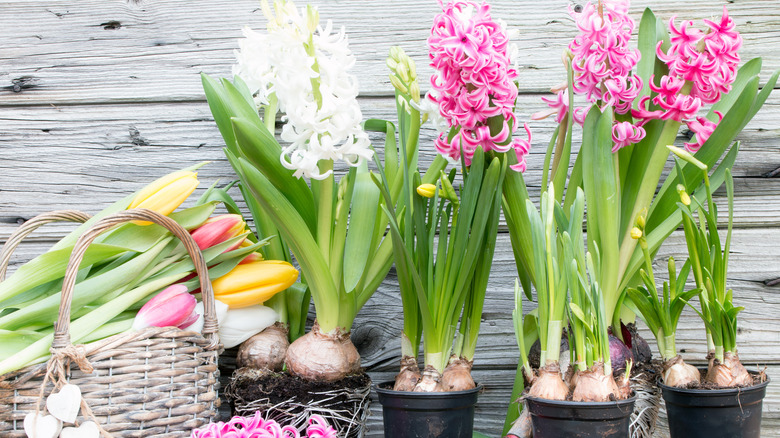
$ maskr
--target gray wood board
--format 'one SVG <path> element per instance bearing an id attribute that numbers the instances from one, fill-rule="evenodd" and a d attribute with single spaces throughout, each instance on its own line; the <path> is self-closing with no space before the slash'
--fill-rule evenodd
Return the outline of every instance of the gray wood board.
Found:
<path id="1" fill-rule="evenodd" d="M 87 0 L 76 2 L 61 0 L 55 1 L 5 0 L 0 7 L 0 40 L 3 44 L 0 60 L 0 105 L 94 102 L 177 101 L 201 99 L 199 72 L 227 76 L 234 61 L 233 51 L 244 25 L 261 30 L 265 22 L 257 0 L 218 1 L 115 1 Z M 392 92 L 383 63 L 392 45 L 401 45 L 416 59 L 422 79 L 429 76 L 426 41 L 438 2 L 403 1 L 373 2 L 358 0 L 330 2 L 321 0 L 310 3 L 319 5 L 322 19 L 331 19 L 336 26 L 346 28 L 357 63 L 354 69 L 364 95 L 388 95 Z M 516 41 L 521 50 L 519 78 L 523 92 L 541 92 L 566 79 L 559 55 L 577 32 L 567 8 L 575 2 L 560 0 L 548 2 L 493 0 L 493 16 L 505 20 L 509 28 L 519 31 Z M 780 58 L 772 56 L 780 41 L 778 27 L 780 12 L 773 2 L 764 0 L 729 2 L 718 0 L 692 0 L 684 3 L 655 0 L 633 4 L 631 12 L 638 24 L 644 6 L 650 6 L 663 21 L 673 17 L 700 20 L 718 15 L 726 3 L 745 41 L 741 56 L 746 59 L 764 55 L 765 73 L 780 68 Z"/>
<path id="2" fill-rule="evenodd" d="M 7 235 L 20 218 L 27 218 L 53 209 L 76 208 L 93 213 L 168 172 L 204 161 L 213 162 L 200 170 L 203 189 L 220 179 L 223 183 L 236 179 L 222 152 L 223 142 L 205 102 L 15 107 L 0 108 L 0 118 L 3 128 L 0 132 L 0 237 Z M 765 177 L 780 167 L 780 149 L 776 146 L 780 130 L 780 91 L 776 91 L 738 138 L 742 143 L 741 152 L 734 169 L 736 179 L 735 222 L 737 227 L 780 226 L 780 204 L 777 199 L 780 177 Z M 532 122 L 533 144 L 525 177 L 532 193 L 538 195 L 545 150 L 554 129 L 554 120 L 548 119 Z M 364 116 L 395 120 L 395 106 L 389 98 L 367 98 L 361 100 Z M 519 102 L 522 119 L 544 107 L 538 95 L 523 95 Z M 426 125 L 421 140 L 422 162 L 429 162 L 434 153 L 432 142 L 435 132 Z M 374 146 L 380 149 L 384 138 L 374 137 Z M 676 143 L 681 146 L 686 139 L 684 130 Z M 725 193 L 718 194 L 720 206 L 724 207 Z M 579 140 L 575 137 L 573 149 L 578 150 Z"/>
<path id="3" fill-rule="evenodd" d="M 243 24 L 259 29 L 265 24 L 257 0 L 212 0 L 56 1 L 8 0 L 0 2 L 0 198 L 0 242 L 4 241 L 18 224 L 38 213 L 71 207 L 93 213 L 165 173 L 206 160 L 214 161 L 200 171 L 203 189 L 218 179 L 225 183 L 235 178 L 221 151 L 222 143 L 204 100 L 198 73 L 229 76 Z M 769 376 L 780 376 L 780 315 L 780 288 L 766 284 L 780 276 L 780 195 L 777 175 L 780 168 L 780 94 L 775 91 L 762 111 L 740 136 L 743 145 L 734 171 L 737 195 L 734 239 L 729 277 L 738 304 L 745 306 L 738 340 L 743 361 L 752 366 L 769 364 Z M 416 61 L 424 90 L 429 72 L 425 43 L 438 3 L 393 0 L 385 3 L 357 0 L 319 1 L 321 17 L 346 28 L 357 62 L 353 70 L 361 86 L 361 103 L 365 117 L 394 118 L 394 105 L 384 60 L 391 45 L 401 45 Z M 487 386 L 477 409 L 476 430 L 496 437 L 503 422 L 517 358 L 509 308 L 513 307 L 512 286 L 516 273 L 507 234 L 500 233 L 475 365 L 475 378 Z M 517 40 L 521 49 L 519 114 L 521 121 L 545 107 L 539 97 L 565 77 L 558 58 L 577 30 L 567 12 L 570 0 L 546 2 L 493 0 L 493 14 L 520 31 Z M 763 55 L 762 82 L 780 63 L 776 50 L 780 42 L 780 11 L 773 1 L 692 0 L 684 3 L 654 0 L 632 6 L 632 14 L 638 21 L 643 6 L 650 6 L 663 20 L 713 18 L 726 4 L 744 38 L 743 60 Z M 375 382 L 392 378 L 397 365 L 402 314 L 393 271 L 356 320 L 353 337 Z M 551 120 L 530 123 L 535 136 L 526 177 L 533 193 L 538 192 L 545 149 L 554 128 Z M 701 322 L 687 308 L 678 331 L 678 345 L 686 359 L 700 360 L 704 353 Z M 49 225 L 37 232 L 18 249 L 13 265 L 41 253 L 73 225 Z M 764 436 L 780 436 L 780 391 L 770 384 L 764 410 Z M 685 254 L 683 237 L 677 232 L 665 243 L 656 262 L 656 272 L 663 272 L 665 257 Z M 423 164 L 431 161 L 434 131 L 423 131 Z M 370 436 L 381 436 L 381 415 L 378 403 L 373 403 Z M 723 193 L 716 194 L 723 212 Z M 686 140 L 683 131 L 676 144 Z"/>

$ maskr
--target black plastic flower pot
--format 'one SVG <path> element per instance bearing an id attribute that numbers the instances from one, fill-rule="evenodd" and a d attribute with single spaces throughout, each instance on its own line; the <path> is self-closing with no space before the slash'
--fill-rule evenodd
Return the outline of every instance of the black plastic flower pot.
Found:
<path id="1" fill-rule="evenodd" d="M 712 390 L 702 389 L 689 389 L 672 387 L 659 383 L 666 408 L 671 438 L 725 437 L 734 438 L 761 438 L 762 401 L 765 395 L 769 379 L 764 382 L 750 387 Z"/>
<path id="2" fill-rule="evenodd" d="M 394 382 L 384 382 L 376 386 L 379 401 L 383 409 L 384 437 L 413 438 L 472 438 L 474 411 L 481 385 L 472 390 L 449 392 L 426 393 L 397 391 L 392 390 Z"/>
<path id="3" fill-rule="evenodd" d="M 534 438 L 554 438 L 567 437 L 590 438 L 629 438 L 630 418 L 636 399 L 634 395 L 628 399 L 611 402 L 585 402 L 559 401 L 530 397 L 526 398 L 527 407 L 531 415 Z"/>

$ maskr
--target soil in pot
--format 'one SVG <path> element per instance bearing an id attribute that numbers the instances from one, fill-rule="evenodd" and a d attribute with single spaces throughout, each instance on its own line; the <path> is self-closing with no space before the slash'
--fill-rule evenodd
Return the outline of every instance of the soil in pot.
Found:
<path id="1" fill-rule="evenodd" d="M 482 387 L 478 385 L 473 389 L 462 391 L 440 392 L 417 392 L 393 391 L 394 382 L 383 382 L 376 387 L 380 404 L 383 406 L 384 437 L 423 438 L 472 438 L 474 411 L 479 393 Z"/>
<path id="2" fill-rule="evenodd" d="M 335 382 L 316 382 L 287 374 L 247 368 L 239 368 L 234 374 L 224 392 L 234 415 L 253 416 L 257 410 L 262 412 L 265 418 L 276 420 L 279 424 L 290 424 L 303 431 L 309 415 L 316 414 L 323 416 L 339 433 L 339 437 L 350 438 L 363 436 L 368 412 L 371 378 L 364 372 L 352 375 Z"/>
<path id="3" fill-rule="evenodd" d="M 703 383 L 695 388 L 676 388 L 659 383 L 666 406 L 671 438 L 727 437 L 732 438 L 761 438 L 762 403 L 769 380 L 763 373 L 751 372 L 753 379 L 753 386 L 720 389 L 705 381 L 706 369 L 701 369 Z"/>

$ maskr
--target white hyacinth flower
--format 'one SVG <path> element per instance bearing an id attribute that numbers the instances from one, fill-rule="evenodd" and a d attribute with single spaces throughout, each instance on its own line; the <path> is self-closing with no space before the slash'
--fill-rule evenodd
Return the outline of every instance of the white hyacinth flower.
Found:
<path id="1" fill-rule="evenodd" d="M 285 167 L 295 171 L 294 176 L 324 179 L 333 171 L 320 172 L 318 165 L 320 160 L 340 160 L 354 166 L 373 156 L 368 135 L 362 128 L 362 114 L 357 101 L 358 85 L 355 76 L 347 72 L 356 62 L 349 48 L 344 28 L 334 34 L 332 23 L 328 20 L 324 28 L 320 25 L 316 9 L 309 7 L 298 11 L 293 3 L 279 0 L 274 2 L 275 15 L 265 0 L 262 9 L 269 21 L 266 33 L 259 33 L 247 28 L 236 52 L 237 62 L 232 72 L 243 79 L 255 95 L 257 105 L 267 105 L 272 94 L 276 96 L 284 124 L 280 138 L 289 144 L 283 148 L 280 160 Z"/>

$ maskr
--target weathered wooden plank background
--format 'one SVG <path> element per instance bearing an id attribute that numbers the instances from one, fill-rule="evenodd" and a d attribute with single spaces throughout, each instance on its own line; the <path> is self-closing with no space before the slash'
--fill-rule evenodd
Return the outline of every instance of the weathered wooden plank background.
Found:
<path id="1" fill-rule="evenodd" d="M 205 160 L 214 161 L 200 172 L 203 185 L 234 178 L 221 152 L 222 141 L 212 121 L 200 87 L 199 73 L 228 76 L 242 25 L 260 28 L 264 22 L 257 0 L 84 0 L 78 1 L 0 0 L 0 242 L 18 225 L 35 214 L 56 209 L 75 207 L 92 213 L 164 173 Z M 767 367 L 770 375 L 780 379 L 780 281 L 780 192 L 780 147 L 780 92 L 776 92 L 740 137 L 744 144 L 735 168 L 737 194 L 730 280 L 739 304 L 746 306 L 739 335 L 741 358 L 749 364 Z M 317 2 L 322 16 L 346 27 L 358 61 L 354 69 L 361 84 L 361 103 L 366 117 L 393 118 L 394 107 L 384 61 L 390 45 L 402 45 L 416 60 L 423 83 L 428 74 L 425 40 L 438 3 L 434 1 L 385 1 L 338 0 Z M 478 406 L 476 429 L 492 436 L 499 435 L 517 358 L 509 313 L 514 268 L 508 236 L 500 234 L 474 374 L 487 387 Z M 565 76 L 558 60 L 562 50 L 576 32 L 566 11 L 569 0 L 493 2 L 494 15 L 520 31 L 517 40 L 521 49 L 521 119 L 543 108 L 539 96 Z M 780 67 L 780 9 L 777 1 L 761 0 L 636 1 L 632 13 L 638 19 L 644 6 L 651 6 L 660 17 L 711 18 L 727 5 L 744 38 L 743 59 L 764 56 L 763 76 Z M 399 355 L 400 304 L 391 275 L 357 319 L 353 337 L 375 382 L 391 378 Z M 704 353 L 702 325 L 693 315 L 685 313 L 678 342 L 688 360 L 700 360 Z M 552 132 L 551 122 L 534 122 L 534 147 L 526 175 L 530 186 L 538 187 L 544 148 Z M 780 436 L 780 389 L 771 383 L 764 409 L 764 436 Z M 52 226 L 40 232 L 19 250 L 18 261 L 37 255 L 67 230 L 66 226 Z M 672 236 L 662 249 L 659 258 L 684 253 L 684 241 L 679 233 Z M 371 423 L 371 436 L 381 436 L 381 412 L 375 403 Z M 427 130 L 422 144 L 430 158 L 432 132 Z"/>

